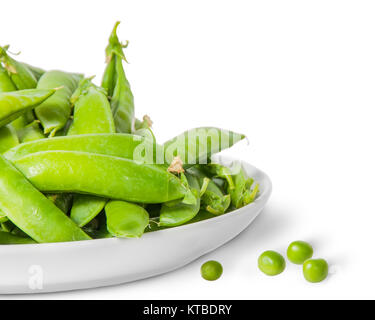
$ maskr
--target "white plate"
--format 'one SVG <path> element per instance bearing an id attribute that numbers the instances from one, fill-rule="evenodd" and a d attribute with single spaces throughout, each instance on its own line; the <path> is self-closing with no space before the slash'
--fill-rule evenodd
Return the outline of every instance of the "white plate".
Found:
<path id="1" fill-rule="evenodd" d="M 145 234 L 139 239 L 103 239 L 87 241 L 29 245 L 6 245 L 0 246 L 0 294 L 51 292 L 90 288 L 119 284 L 154 276 L 174 270 L 183 266 L 230 241 L 248 226 L 262 210 L 270 196 L 272 187 L 270 179 L 264 173 L 247 163 L 243 163 L 244 168 L 250 176 L 260 183 L 260 193 L 255 202 L 245 207 L 218 217 L 192 224 Z"/>

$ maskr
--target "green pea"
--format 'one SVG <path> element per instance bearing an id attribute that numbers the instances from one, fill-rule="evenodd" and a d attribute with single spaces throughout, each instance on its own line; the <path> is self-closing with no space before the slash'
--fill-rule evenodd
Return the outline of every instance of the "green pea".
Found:
<path id="1" fill-rule="evenodd" d="M 303 241 L 293 241 L 289 246 L 287 250 L 287 256 L 290 261 L 295 264 L 303 264 L 306 260 L 311 258 L 313 255 L 313 250 L 312 246 L 308 243 Z"/>
<path id="2" fill-rule="evenodd" d="M 274 251 L 265 251 L 265 252 L 261 254 L 258 260 L 258 266 L 261 271 L 267 275 L 272 276 L 278 275 L 278 274 L 282 273 L 285 269 L 286 263 L 285 265 L 285 260 L 282 255 Z"/>
<path id="3" fill-rule="evenodd" d="M 214 281 L 220 278 L 223 272 L 223 268 L 221 264 L 219 262 L 215 261 L 211 260 L 213 261 L 208 261 L 204 263 L 201 267 L 201 274 L 204 279 L 210 281 Z"/>
<path id="4" fill-rule="evenodd" d="M 328 263 L 323 259 L 311 259 L 306 261 L 305 261 L 303 265 L 303 273 L 306 280 L 310 282 L 315 283 L 323 281 L 328 275 Z"/>

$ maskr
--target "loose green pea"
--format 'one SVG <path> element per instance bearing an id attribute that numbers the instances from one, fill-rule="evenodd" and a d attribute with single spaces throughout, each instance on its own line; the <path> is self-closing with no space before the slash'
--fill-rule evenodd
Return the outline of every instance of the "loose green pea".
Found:
<path id="1" fill-rule="evenodd" d="M 201 266 L 201 274 L 204 279 L 210 281 L 214 281 L 220 278 L 223 272 L 223 268 L 221 264 L 219 262 L 215 261 L 211 260 L 213 261 L 208 261 Z"/>
<path id="2" fill-rule="evenodd" d="M 310 282 L 315 283 L 323 281 L 328 275 L 328 263 L 323 259 L 311 259 L 306 261 L 305 261 L 303 265 L 303 273 L 306 280 Z"/>
<path id="3" fill-rule="evenodd" d="M 313 250 L 312 246 L 308 243 L 303 241 L 293 241 L 289 246 L 287 250 L 287 256 L 290 261 L 295 264 L 303 264 L 306 260 L 311 258 L 313 255 Z"/>
<path id="4" fill-rule="evenodd" d="M 272 276 L 278 275 L 278 274 L 282 273 L 285 269 L 286 263 L 285 265 L 285 260 L 282 255 L 274 251 L 264 251 L 266 252 L 262 253 L 258 259 L 258 266 L 261 271 L 267 275 Z"/>

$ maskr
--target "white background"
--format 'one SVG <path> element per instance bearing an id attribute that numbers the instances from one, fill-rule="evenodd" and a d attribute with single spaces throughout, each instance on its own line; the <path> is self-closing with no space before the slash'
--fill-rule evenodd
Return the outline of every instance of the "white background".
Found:
<path id="1" fill-rule="evenodd" d="M 104 49 L 114 22 L 120 19 L 119 38 L 131 41 L 126 53 L 129 63 L 125 68 L 134 93 L 137 115 L 149 114 L 154 121 L 154 131 L 161 142 L 189 128 L 206 125 L 217 126 L 246 133 L 251 144 L 238 146 L 230 152 L 266 171 L 274 183 L 273 195 L 265 210 L 245 232 L 223 247 L 176 272 L 134 283 L 101 289 L 37 296 L 33 298 L 190 299 L 331 298 L 374 298 L 375 266 L 374 236 L 375 222 L 374 202 L 375 184 L 374 119 L 375 91 L 375 2 L 358 0 L 270 1 L 210 1 L 206 0 L 172 1 L 93 1 L 13 1 L 1 3 L 0 44 L 11 44 L 11 51 L 23 51 L 19 59 L 48 69 L 59 68 L 97 76 L 99 81 L 104 67 Z M 263 250 L 274 249 L 284 253 L 288 244 L 295 239 L 309 240 L 315 248 L 316 256 L 326 258 L 336 272 L 321 284 L 308 284 L 302 277 L 301 268 L 288 263 L 286 271 L 281 276 L 269 278 L 259 272 L 256 265 L 257 257 Z M 209 259 L 218 259 L 224 266 L 224 276 L 217 282 L 205 282 L 199 275 L 200 264 Z"/>

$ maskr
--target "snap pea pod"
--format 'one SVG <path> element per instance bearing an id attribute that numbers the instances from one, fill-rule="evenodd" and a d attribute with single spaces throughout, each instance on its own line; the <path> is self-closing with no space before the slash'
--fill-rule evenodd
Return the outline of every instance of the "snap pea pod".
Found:
<path id="1" fill-rule="evenodd" d="M 28 66 L 23 63 L 19 62 L 12 58 L 7 54 L 8 46 L 4 47 L 0 47 L 0 59 L 4 64 L 10 78 L 16 89 L 12 90 L 19 90 L 32 89 L 36 88 L 37 84 L 37 79 L 32 72 Z M 17 130 L 25 126 L 31 122 L 35 119 L 33 112 L 30 110 L 23 114 L 17 119 L 13 121 L 12 126 Z"/>
<path id="2" fill-rule="evenodd" d="M 55 93 L 57 91 L 54 89 L 45 90 L 35 89 L 26 89 L 28 90 L 23 90 L 11 92 L 6 92 L 0 93 L 0 128 L 8 124 L 26 112 L 32 110 Z"/>
<path id="3" fill-rule="evenodd" d="M 3 126 L 5 127 L 0 128 L 0 154 L 19 144 L 17 133 L 14 128 L 10 125 Z"/>
<path id="4" fill-rule="evenodd" d="M 205 172 L 213 176 L 214 177 L 218 177 L 226 180 L 229 189 L 234 189 L 234 184 L 233 180 L 232 175 L 240 171 L 240 167 L 237 165 L 232 168 L 227 167 L 220 164 L 212 163 L 205 165 L 200 165 L 199 168 Z"/>
<path id="5" fill-rule="evenodd" d="M 200 187 L 197 179 L 194 175 L 187 174 L 186 177 L 187 181 L 192 193 L 195 197 L 195 203 L 191 204 L 186 204 L 180 201 L 175 204 L 173 202 L 172 204 L 168 203 L 163 204 L 160 213 L 160 220 L 159 225 L 163 227 L 170 227 L 182 225 L 192 219 L 196 216 L 200 209 L 200 195 L 199 197 Z M 183 173 L 181 177 L 184 177 Z"/>
<path id="6" fill-rule="evenodd" d="M 74 98 L 74 115 L 73 122 L 69 130 L 68 135 L 72 135 L 96 133 L 115 133 L 115 127 L 110 105 L 103 89 L 98 87 L 91 83 L 91 79 L 85 79 L 81 81 L 79 88 L 76 91 Z"/>
<path id="7" fill-rule="evenodd" d="M 9 46 L 0 47 L 0 61 L 2 61 L 6 70 L 7 70 L 13 83 L 14 83 L 18 90 L 32 89 L 37 87 L 37 80 L 32 72 L 26 65 L 22 63 L 17 61 L 8 55 L 7 51 Z"/>
<path id="8" fill-rule="evenodd" d="M 16 87 L 9 76 L 9 75 L 6 69 L 0 64 L 0 92 L 7 92 L 16 91 L 17 89 Z"/>
<path id="9" fill-rule="evenodd" d="M 0 231 L 0 245 L 22 244 L 35 244 L 36 242 L 30 238 L 27 238 L 14 235 L 8 232 L 2 231 Z"/>
<path id="10" fill-rule="evenodd" d="M 41 77 L 45 72 L 46 71 L 38 67 L 33 66 L 29 64 L 22 62 L 20 63 L 22 64 L 30 70 L 33 74 L 37 81 L 38 80 L 41 78 Z"/>
<path id="11" fill-rule="evenodd" d="M 180 156 L 184 164 L 184 169 L 196 164 L 206 164 L 212 155 L 232 146 L 236 143 L 245 138 L 245 135 L 239 134 L 234 132 L 212 127 L 202 127 L 187 131 L 164 143 L 165 155 L 165 161 L 170 164 L 174 157 Z"/>
<path id="12" fill-rule="evenodd" d="M 44 129 L 44 134 L 49 134 L 52 138 L 58 130 L 64 128 L 71 114 L 71 108 L 70 99 L 78 84 L 78 78 L 76 75 L 56 70 L 46 72 L 39 80 L 37 87 L 39 89 L 48 89 L 62 87 L 56 94 L 36 108 L 35 111 L 37 117 L 40 121 Z"/>
<path id="13" fill-rule="evenodd" d="M 12 222 L 37 242 L 54 242 L 80 240 L 87 240 L 91 238 L 83 232 L 83 231 L 49 200 L 41 193 L 16 169 L 7 161 L 4 157 L 0 156 L 0 208 Z"/>
<path id="14" fill-rule="evenodd" d="M 128 159 L 82 152 L 62 151 L 48 151 L 28 155 L 13 162 L 16 166 L 35 187 L 44 192 L 56 193 L 63 192 L 90 194 L 105 198 L 144 203 L 160 203 L 183 198 L 188 193 L 187 189 L 177 177 L 169 173 L 164 167 L 155 165 L 143 165 Z"/>
<path id="15" fill-rule="evenodd" d="M 74 120 L 67 135 L 74 135 L 96 133 L 115 133 L 115 127 L 110 104 L 107 98 L 105 90 L 96 86 L 91 82 L 91 78 L 81 80 L 79 86 L 73 95 L 71 101 L 74 105 Z M 107 201 L 106 199 L 88 195 L 75 195 L 71 212 L 71 218 L 81 227 L 87 224 L 101 212 Z"/>
<path id="16" fill-rule="evenodd" d="M 73 204 L 71 211 L 71 218 L 78 226 L 83 227 L 99 214 L 107 203 L 107 199 L 102 198 L 94 196 L 81 194 L 74 195 Z"/>
<path id="17" fill-rule="evenodd" d="M 21 144 L 7 151 L 4 155 L 7 159 L 13 161 L 34 153 L 45 151 L 78 151 L 101 154 L 124 158 L 136 160 L 140 160 L 141 156 L 141 150 L 137 152 L 138 149 L 148 149 L 153 150 L 153 145 L 140 136 L 128 134 L 86 134 L 84 135 L 57 137 L 50 139 L 45 139 Z"/>
<path id="18" fill-rule="evenodd" d="M 105 207 L 105 211 L 107 219 L 107 229 L 113 236 L 123 238 L 138 238 L 142 236 L 145 230 L 149 223 L 149 216 L 146 210 L 142 207 L 138 205 L 131 203 L 123 201 L 109 201 Z"/>
<path id="19" fill-rule="evenodd" d="M 249 204 L 254 201 L 259 189 L 259 185 L 257 182 L 252 190 L 251 188 L 254 182 L 253 178 L 248 178 L 244 170 L 241 168 L 239 172 L 233 176 L 234 188 L 229 188 L 228 186 L 228 191 L 231 196 L 233 206 L 236 208 L 240 208 L 244 206 Z"/>
<path id="20" fill-rule="evenodd" d="M 211 180 L 207 178 L 203 172 L 196 167 L 192 167 L 187 171 L 192 174 L 198 178 L 200 184 L 201 190 L 201 203 L 203 208 L 207 211 L 215 215 L 220 215 L 225 213 L 231 204 L 231 200 L 230 195 L 224 195 L 220 188 Z M 204 185 L 204 190 L 201 189 Z"/>
<path id="21" fill-rule="evenodd" d="M 106 49 L 105 48 L 106 62 L 107 64 L 103 75 L 101 87 L 105 89 L 110 98 L 112 97 L 116 84 L 116 70 L 115 57 L 118 56 L 122 59 L 126 61 L 126 59 L 122 49 L 127 47 L 128 43 L 124 44 L 121 44 L 118 38 L 117 33 L 117 29 L 120 23 L 121 22 L 117 21 L 110 35 Z"/>
<path id="22" fill-rule="evenodd" d="M 24 127 L 19 129 L 17 132 L 20 142 L 23 143 L 37 140 L 44 139 L 45 137 L 41 128 L 38 120 L 34 120 L 34 121 Z"/>
<path id="23" fill-rule="evenodd" d="M 117 36 L 117 28 L 120 22 L 117 22 L 114 27 L 109 39 L 109 43 L 106 49 L 106 55 L 107 67 L 104 73 L 102 84 L 102 87 L 106 89 L 111 97 L 111 107 L 117 132 L 124 133 L 130 133 L 134 131 L 134 124 L 135 120 L 134 115 L 134 98 L 128 81 L 124 71 L 122 60 L 126 60 L 122 49 L 128 45 L 121 44 Z"/>

